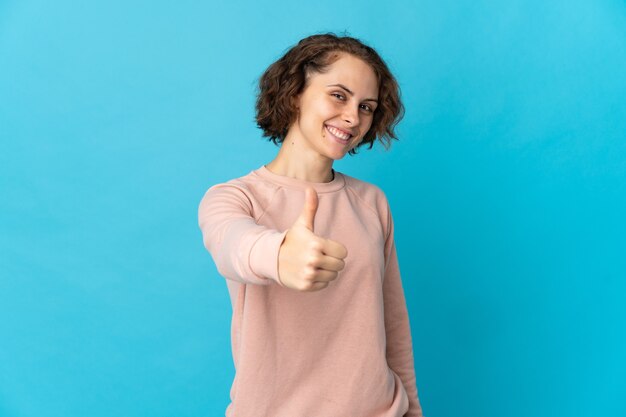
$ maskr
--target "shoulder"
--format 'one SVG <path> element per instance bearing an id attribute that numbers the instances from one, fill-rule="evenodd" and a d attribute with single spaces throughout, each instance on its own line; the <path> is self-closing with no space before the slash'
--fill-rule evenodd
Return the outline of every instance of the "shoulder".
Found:
<path id="1" fill-rule="evenodd" d="M 254 171 L 251 171 L 246 174 L 229 180 L 211 185 L 205 192 L 200 202 L 200 206 L 216 203 L 228 202 L 236 205 L 249 211 L 255 211 L 265 207 L 277 190 L 275 185 L 263 180 L 254 173 Z"/>
<path id="2" fill-rule="evenodd" d="M 384 231 L 387 232 L 390 215 L 390 210 L 387 196 L 381 187 L 373 183 L 369 182 L 344 174 L 346 190 L 360 200 L 365 205 L 375 212 L 381 222 Z"/>
<path id="3" fill-rule="evenodd" d="M 349 175 L 343 174 L 345 179 L 346 187 L 349 191 L 364 201 L 364 202 L 379 210 L 381 205 L 388 205 L 387 196 L 381 187 L 373 183 L 365 181 Z"/>

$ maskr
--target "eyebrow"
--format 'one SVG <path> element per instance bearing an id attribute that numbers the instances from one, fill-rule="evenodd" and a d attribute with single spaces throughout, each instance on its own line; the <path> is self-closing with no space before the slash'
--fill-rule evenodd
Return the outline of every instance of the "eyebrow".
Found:
<path id="1" fill-rule="evenodd" d="M 333 86 L 339 87 L 343 89 L 349 93 L 350 95 L 354 95 L 354 93 L 345 86 L 341 84 L 333 84 L 331 85 L 327 85 L 327 87 L 335 87 Z M 368 98 L 363 101 L 372 101 L 378 103 L 378 100 L 373 98 Z"/>

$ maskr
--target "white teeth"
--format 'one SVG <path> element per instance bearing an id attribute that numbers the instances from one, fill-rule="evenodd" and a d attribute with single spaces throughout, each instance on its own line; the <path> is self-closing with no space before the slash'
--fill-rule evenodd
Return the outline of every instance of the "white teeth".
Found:
<path id="1" fill-rule="evenodd" d="M 351 135 L 342 132 L 333 127 L 329 126 L 327 126 L 327 129 L 334 135 L 340 138 L 341 139 L 345 140 L 349 139 Z"/>

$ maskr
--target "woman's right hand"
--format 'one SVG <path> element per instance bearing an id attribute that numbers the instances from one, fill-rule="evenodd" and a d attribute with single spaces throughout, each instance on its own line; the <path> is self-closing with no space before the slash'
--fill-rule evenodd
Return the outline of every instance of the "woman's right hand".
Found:
<path id="1" fill-rule="evenodd" d="M 314 187 L 308 187 L 305 191 L 305 202 L 301 214 L 288 231 L 283 242 L 280 247 L 278 258 L 278 269 L 279 281 L 286 287 L 301 291 L 316 291 L 327 287 L 330 281 L 334 280 L 345 266 L 344 260 L 347 255 L 347 248 L 341 243 L 315 235 L 313 227 L 315 215 L 318 207 L 318 197 Z"/>

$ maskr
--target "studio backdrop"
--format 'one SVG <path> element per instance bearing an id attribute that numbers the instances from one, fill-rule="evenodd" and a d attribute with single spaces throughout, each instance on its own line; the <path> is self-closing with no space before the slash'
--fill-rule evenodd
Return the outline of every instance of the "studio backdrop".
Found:
<path id="1" fill-rule="evenodd" d="M 398 128 L 399 138 L 387 152 L 381 144 L 335 162 L 334 169 L 382 187 L 389 200 L 395 221 L 398 258 L 410 316 L 418 391 L 425 417 L 523 417 L 624 417 L 626 410 L 626 4 L 620 0 L 491 1 L 471 0 L 271 2 L 6 0 L 0 3 L 0 415 L 4 417 L 203 417 L 224 415 L 234 372 L 230 340 L 231 306 L 224 277 L 220 276 L 203 244 L 197 221 L 198 202 L 211 185 L 244 175 L 275 158 L 278 148 L 263 138 L 254 121 L 255 86 L 263 70 L 303 36 L 326 32 L 354 36 L 378 49 L 400 83 L 406 113 Z"/>

